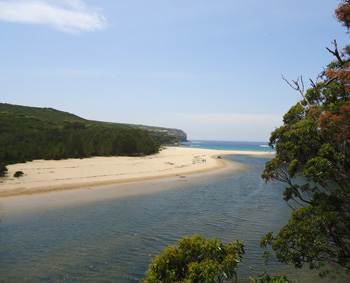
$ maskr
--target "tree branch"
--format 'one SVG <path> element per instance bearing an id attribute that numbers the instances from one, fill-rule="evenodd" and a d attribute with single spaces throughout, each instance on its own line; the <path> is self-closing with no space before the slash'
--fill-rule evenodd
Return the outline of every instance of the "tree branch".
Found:
<path id="1" fill-rule="evenodd" d="M 299 92 L 303 98 L 307 103 L 309 108 L 311 108 L 311 104 L 310 103 L 306 97 L 306 95 L 304 93 L 304 85 L 303 81 L 302 76 L 298 77 L 296 81 L 292 80 L 292 82 L 295 84 L 293 85 L 286 79 L 285 79 L 282 74 L 282 79 L 287 82 L 287 84 L 295 90 Z M 304 109 L 308 107 L 303 106 L 299 100 L 299 103 Z M 299 82 L 300 79 L 300 84 Z M 301 87 L 300 85 L 301 82 Z"/>
<path id="2" fill-rule="evenodd" d="M 330 50 L 327 46 L 326 48 L 329 52 L 335 56 L 341 64 L 342 66 L 344 63 L 338 51 L 337 43 L 335 39 L 332 43 L 335 47 L 335 50 L 334 51 Z"/>
<path id="3" fill-rule="evenodd" d="M 332 43 L 334 45 L 335 49 L 334 51 L 330 50 L 327 46 L 326 48 L 329 52 L 335 56 L 340 63 L 342 67 L 345 63 L 346 63 L 350 62 L 350 59 L 345 60 L 345 61 L 342 59 L 340 54 L 339 53 L 337 43 L 335 39 Z"/>

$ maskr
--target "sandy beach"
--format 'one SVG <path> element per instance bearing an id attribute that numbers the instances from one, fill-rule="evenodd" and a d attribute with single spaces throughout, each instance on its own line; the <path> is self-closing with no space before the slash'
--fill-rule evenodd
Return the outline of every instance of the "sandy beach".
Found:
<path id="1" fill-rule="evenodd" d="M 217 157 L 226 154 L 248 154 L 261 155 L 265 153 L 253 152 L 226 151 L 202 149 L 185 147 L 168 147 L 154 155 L 142 157 L 97 157 L 82 159 L 71 159 L 55 161 L 53 160 L 35 160 L 31 162 L 9 165 L 7 176 L 1 179 L 0 190 L 0 198 L 19 196 L 23 197 L 30 195 L 78 189 L 89 189 L 97 187 L 158 179 L 171 178 L 175 177 L 180 178 L 193 174 L 198 174 L 221 169 L 227 167 L 227 162 Z M 22 171 L 24 176 L 17 178 L 13 176 L 16 171 Z M 234 165 L 236 170 L 239 170 L 242 165 L 238 163 Z"/>

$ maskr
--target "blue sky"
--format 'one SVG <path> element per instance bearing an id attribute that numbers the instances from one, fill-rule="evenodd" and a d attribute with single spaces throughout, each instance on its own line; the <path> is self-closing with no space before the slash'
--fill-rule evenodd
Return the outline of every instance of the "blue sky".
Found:
<path id="1" fill-rule="evenodd" d="M 190 139 L 232 140 L 241 141 L 267 141 L 271 131 L 282 124 L 282 115 L 301 98 L 282 80 L 281 75 L 292 81 L 302 74 L 307 87 L 308 78 L 315 78 L 334 57 L 326 50 L 335 38 L 340 48 L 348 43 L 349 37 L 333 15 L 339 0 L 264 0 L 123 0 L 59 0 L 0 0 L 0 32 L 2 39 L 0 46 L 0 102 L 39 107 L 50 107 L 75 114 L 87 119 L 178 128 L 184 130 Z"/>

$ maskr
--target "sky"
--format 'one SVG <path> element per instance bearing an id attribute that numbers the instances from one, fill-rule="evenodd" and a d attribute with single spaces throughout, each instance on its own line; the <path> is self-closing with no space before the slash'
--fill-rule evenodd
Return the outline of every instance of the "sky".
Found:
<path id="1" fill-rule="evenodd" d="M 310 77 L 314 79 L 334 58 L 325 48 L 332 48 L 332 41 L 336 39 L 340 48 L 349 42 L 349 36 L 346 31 L 334 17 L 334 11 L 340 2 L 336 0 L 250 0 L 88 0 L 0 0 L 0 102 L 28 106 L 53 108 L 75 114 L 86 119 L 112 122 L 138 124 L 183 129 L 191 140 L 268 141 L 271 132 L 282 124 L 282 117 L 301 97 L 282 79 L 281 75 L 291 81 L 303 76 L 306 88 Z"/>

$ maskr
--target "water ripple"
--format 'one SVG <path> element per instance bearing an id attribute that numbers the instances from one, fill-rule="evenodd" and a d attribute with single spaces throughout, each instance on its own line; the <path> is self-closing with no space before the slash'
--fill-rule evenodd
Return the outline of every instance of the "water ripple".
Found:
<path id="1" fill-rule="evenodd" d="M 47 209 L 43 212 L 33 211 L 11 216 L 1 209 L 0 238 L 0 282 L 59 282 L 63 281 L 86 282 L 137 282 L 144 277 L 145 271 L 152 258 L 169 245 L 173 245 L 184 236 L 200 233 L 209 238 L 217 237 L 226 243 L 239 239 L 246 245 L 246 255 L 240 270 L 241 281 L 250 276 L 267 270 L 272 271 L 283 270 L 292 274 L 292 278 L 298 279 L 302 278 L 305 282 L 319 282 L 319 278 L 312 273 L 301 271 L 297 273 L 273 260 L 269 266 L 263 266 L 262 251 L 259 247 L 260 238 L 268 231 L 278 231 L 286 222 L 291 210 L 282 202 L 281 184 L 265 184 L 260 176 L 266 160 L 247 156 L 235 156 L 231 158 L 247 163 L 247 170 L 238 174 L 232 174 L 204 184 L 182 187 L 182 182 L 177 189 L 164 191 L 154 194 L 118 199 L 111 199 L 68 207 L 52 209 Z"/>

